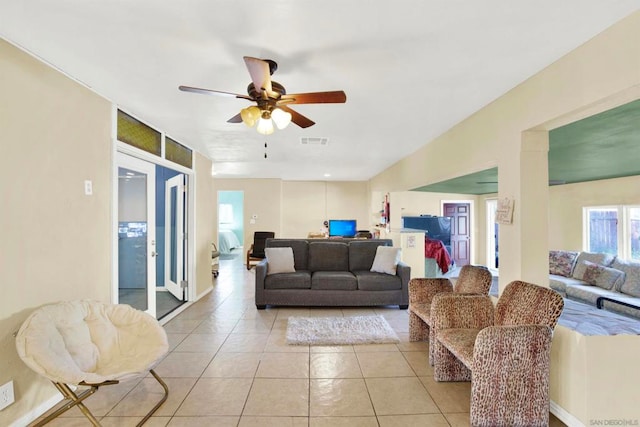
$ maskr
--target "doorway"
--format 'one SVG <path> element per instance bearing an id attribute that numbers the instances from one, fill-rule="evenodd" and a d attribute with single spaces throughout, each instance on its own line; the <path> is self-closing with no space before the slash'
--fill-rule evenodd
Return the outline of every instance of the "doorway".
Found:
<path id="1" fill-rule="evenodd" d="M 244 213 L 243 209 L 244 201 L 244 191 L 218 191 L 218 249 L 220 252 L 220 259 L 230 259 L 242 256 L 244 241 Z"/>
<path id="2" fill-rule="evenodd" d="M 453 201 L 451 202 L 443 202 L 442 207 L 443 216 L 451 217 L 451 257 L 458 268 L 471 263 L 471 211 L 473 202 L 469 201 Z"/>
<path id="3" fill-rule="evenodd" d="M 186 286 L 188 250 L 185 239 L 188 220 L 186 213 L 187 202 L 185 188 L 188 176 L 180 172 L 119 152 L 117 156 L 117 252 L 116 303 L 125 303 L 144 311 L 157 318 L 161 318 L 181 305 L 188 299 Z"/>

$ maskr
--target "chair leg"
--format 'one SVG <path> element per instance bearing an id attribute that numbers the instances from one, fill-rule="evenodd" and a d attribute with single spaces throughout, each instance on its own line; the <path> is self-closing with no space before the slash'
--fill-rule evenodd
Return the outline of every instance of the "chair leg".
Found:
<path id="1" fill-rule="evenodd" d="M 414 312 L 410 311 L 409 314 L 409 338 L 411 342 L 422 341 L 427 340 L 429 333 L 429 326 L 418 316 Z"/>
<path id="2" fill-rule="evenodd" d="M 471 381 L 471 371 L 455 356 L 443 345 L 436 339 L 433 343 L 434 371 L 434 380 L 439 381 Z"/>
<path id="3" fill-rule="evenodd" d="M 138 427 L 143 425 L 159 408 L 168 398 L 169 391 L 168 387 L 164 381 L 159 377 L 153 369 L 151 369 L 150 372 L 152 375 L 158 382 L 164 390 L 164 394 L 160 401 L 154 406 L 136 426 Z"/>
<path id="4" fill-rule="evenodd" d="M 100 426 L 100 423 L 84 404 L 83 401 L 97 391 L 100 385 L 93 385 L 88 389 L 77 395 L 67 384 L 54 382 L 53 383 L 63 396 L 65 400 L 69 400 L 70 401 L 63 406 L 36 423 L 31 424 L 32 427 L 39 427 L 48 423 L 57 417 L 75 406 L 77 406 L 81 411 L 89 420 L 93 426 Z M 110 385 L 118 382 L 109 382 Z"/>

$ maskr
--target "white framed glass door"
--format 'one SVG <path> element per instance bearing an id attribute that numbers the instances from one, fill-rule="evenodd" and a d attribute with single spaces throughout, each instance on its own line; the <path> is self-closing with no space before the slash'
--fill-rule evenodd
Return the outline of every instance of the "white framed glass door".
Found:
<path id="1" fill-rule="evenodd" d="M 498 270 L 499 266 L 498 237 L 499 229 L 499 225 L 495 220 L 497 208 L 497 199 L 488 199 L 486 202 L 486 223 L 487 247 L 486 251 L 487 255 L 487 259 L 486 264 L 489 268 Z"/>
<path id="2" fill-rule="evenodd" d="M 117 255 L 117 302 L 127 304 L 144 311 L 155 317 L 156 313 L 156 240 L 155 207 L 155 165 L 128 155 L 118 152 L 117 157 L 118 182 L 117 189 Z"/>
<path id="3" fill-rule="evenodd" d="M 179 300 L 184 300 L 184 288 L 181 286 L 184 279 L 184 251 L 185 247 L 184 230 L 184 208 L 185 204 L 184 175 L 180 174 L 167 180 L 165 186 L 165 241 L 164 284 L 166 289 Z"/>

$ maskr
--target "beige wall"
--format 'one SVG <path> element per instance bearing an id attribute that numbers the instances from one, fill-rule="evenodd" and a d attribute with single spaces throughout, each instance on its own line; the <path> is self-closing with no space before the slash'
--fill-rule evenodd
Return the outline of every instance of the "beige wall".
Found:
<path id="1" fill-rule="evenodd" d="M 0 224 L 3 234 L 0 244 L 0 282 L 3 288 L 0 305 L 0 385 L 13 379 L 16 402 L 0 412 L 0 425 L 6 425 L 45 410 L 60 395 L 50 383 L 33 373 L 17 356 L 13 334 L 32 311 L 39 306 L 56 301 L 84 298 L 112 302 L 112 203 L 113 181 L 112 104 L 106 100 L 0 39 L 0 94 L 0 127 L 2 154 L 0 158 L 0 197 L 5 207 L 0 215 Z M 201 295 L 211 287 L 211 247 L 215 221 L 215 197 L 211 175 L 211 161 L 196 153 L 195 163 L 196 229 L 196 269 L 195 276 L 196 294 Z M 92 180 L 93 196 L 84 195 L 84 180 Z"/>
<path id="2" fill-rule="evenodd" d="M 320 231 L 323 221 L 330 218 L 343 219 L 357 219 L 358 228 L 369 229 L 371 224 L 368 212 L 368 187 L 366 182 L 287 181 L 276 179 L 214 179 L 215 191 L 244 191 L 244 218 L 245 238 L 244 245 L 247 249 L 252 242 L 254 231 L 275 231 L 276 237 L 291 238 L 304 238 L 311 232 Z M 254 225 L 250 223 L 253 214 L 258 215 Z"/>
<path id="3" fill-rule="evenodd" d="M 196 186 L 195 193 L 196 202 L 195 207 L 195 232 L 196 296 L 198 297 L 212 289 L 211 256 L 212 245 L 217 231 L 216 226 L 216 194 L 214 188 L 214 181 L 211 175 L 211 160 L 196 152 L 194 165 Z"/>
<path id="4" fill-rule="evenodd" d="M 278 179 L 214 179 L 214 191 L 216 192 L 215 199 L 217 204 L 217 191 L 244 191 L 244 248 L 248 249 L 253 241 L 253 235 L 255 231 L 274 231 L 277 237 L 282 236 L 281 218 L 282 204 L 282 181 Z M 254 214 L 258 216 L 254 224 L 251 223 L 251 218 Z M 213 220 L 217 223 L 217 213 Z"/>
<path id="5" fill-rule="evenodd" d="M 69 299 L 88 298 L 109 302 L 111 298 L 111 217 L 112 179 L 111 104 L 105 100 L 1 40 L 0 41 L 0 132 L 2 136 L 0 162 L 0 198 L 4 206 L 0 215 L 0 228 L 3 234 L 0 240 L 0 282 L 2 289 L 0 310 L 0 384 L 14 380 L 16 402 L 0 412 L 0 426 L 9 424 L 57 393 L 54 387 L 33 373 L 17 356 L 13 334 L 31 311 L 42 304 Z M 84 179 L 93 181 L 93 196 L 84 196 Z"/>
<path id="6" fill-rule="evenodd" d="M 553 247 L 570 249 L 581 247 L 581 238 L 575 224 L 580 222 L 581 212 L 576 212 L 580 195 L 555 193 L 578 191 L 584 196 L 595 195 L 588 188 L 598 189 L 606 183 L 594 183 L 592 187 L 568 186 L 543 192 L 546 185 L 545 134 L 528 134 L 529 130 L 547 130 L 630 101 L 640 98 L 640 12 L 636 12 L 597 36 L 510 91 L 433 141 L 425 141 L 425 145 L 414 154 L 398 162 L 371 180 L 371 190 L 375 192 L 402 191 L 495 166 L 499 167 L 499 197 L 509 197 L 515 199 L 514 224 L 500 226 L 500 288 L 513 280 L 520 279 L 540 283 L 548 282 L 548 248 Z M 590 420 L 624 416 L 636 410 L 633 418 L 637 420 L 637 406 L 626 400 L 627 396 L 637 397 L 637 378 L 619 376 L 618 371 L 636 371 L 635 363 L 624 357 L 615 358 L 616 366 L 612 367 L 599 346 L 608 346 L 607 355 L 637 353 L 637 336 L 619 339 L 615 337 L 585 338 L 586 342 L 598 344 L 585 345 L 575 335 L 558 333 L 553 345 L 562 349 L 551 354 L 554 372 L 573 372 L 570 376 L 552 377 L 551 400 L 586 425 Z M 589 379 L 614 370 L 616 380 L 597 383 Z M 626 396 L 622 402 L 606 409 L 603 396 Z M 555 210 L 561 211 L 558 222 L 548 220 Z M 455 162 L 441 161 L 452 157 L 456 152 Z M 562 197 L 566 197 L 569 204 L 563 206 Z"/>
<path id="7" fill-rule="evenodd" d="M 640 84 L 640 11 L 625 19 L 551 65 L 434 140 L 429 141 L 412 155 L 398 162 L 371 180 L 371 191 L 402 191 L 495 166 L 499 167 L 499 196 L 515 198 L 514 224 L 501 227 L 500 246 L 502 254 L 500 286 L 519 278 L 534 281 L 543 281 L 546 261 L 548 226 L 546 215 L 532 214 L 545 200 L 535 200 L 536 191 L 545 187 L 546 165 L 535 164 L 545 156 L 539 154 L 540 145 L 523 139 L 523 133 L 531 129 L 548 129 L 559 124 L 570 121 L 629 100 L 630 93 L 637 94 Z M 539 237 L 533 241 L 530 237 L 532 229 Z M 455 153 L 462 153 L 455 156 L 455 161 L 441 161 L 453 157 Z"/>
<path id="8" fill-rule="evenodd" d="M 582 208 L 586 206 L 596 206 L 640 204 L 640 176 L 613 179 L 550 187 L 549 192 L 549 249 L 582 250 L 582 235 L 583 231 Z"/>

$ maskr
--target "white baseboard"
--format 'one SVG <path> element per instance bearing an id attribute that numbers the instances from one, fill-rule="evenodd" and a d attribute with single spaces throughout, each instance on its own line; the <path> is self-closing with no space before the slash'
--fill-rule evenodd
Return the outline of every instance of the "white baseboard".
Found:
<path id="1" fill-rule="evenodd" d="M 26 414 L 9 425 L 9 427 L 22 427 L 26 426 L 41 416 L 48 411 L 53 407 L 63 400 L 63 396 L 59 393 L 57 393 L 28 412 Z"/>
<path id="2" fill-rule="evenodd" d="M 569 427 L 586 427 L 581 421 L 561 407 L 553 401 L 550 401 L 550 412 L 554 415 L 561 421 Z"/>

